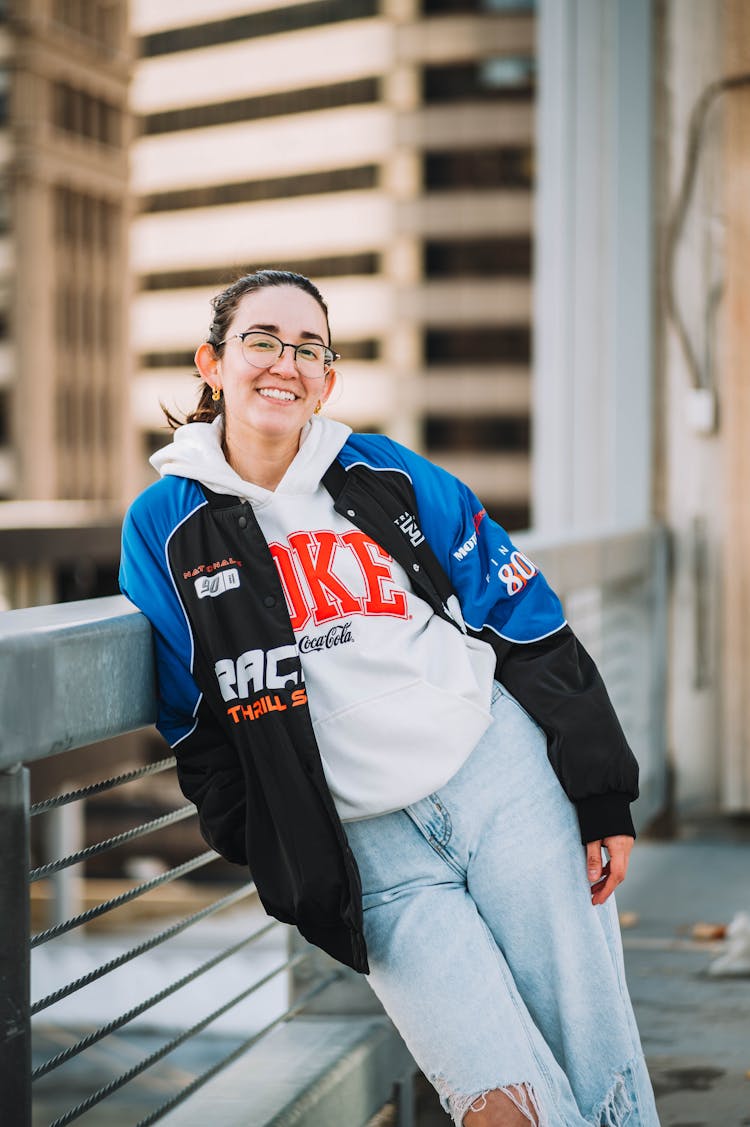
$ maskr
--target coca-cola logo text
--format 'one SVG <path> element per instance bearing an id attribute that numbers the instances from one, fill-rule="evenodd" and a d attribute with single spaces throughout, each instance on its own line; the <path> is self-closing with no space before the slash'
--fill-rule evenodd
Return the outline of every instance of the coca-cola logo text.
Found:
<path id="1" fill-rule="evenodd" d="M 303 635 L 298 640 L 299 653 L 304 654 L 329 650 L 353 641 L 353 636 L 351 632 L 351 621 L 332 626 L 325 634 L 315 635 Z"/>

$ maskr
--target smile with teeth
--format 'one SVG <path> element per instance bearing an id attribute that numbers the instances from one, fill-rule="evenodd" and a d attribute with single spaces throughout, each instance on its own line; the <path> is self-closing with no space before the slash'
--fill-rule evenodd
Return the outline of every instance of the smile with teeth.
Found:
<path id="1" fill-rule="evenodd" d="M 279 389 L 267 387 L 258 389 L 258 393 L 263 397 L 270 398 L 281 401 L 294 401 L 298 398 L 293 392 Z"/>

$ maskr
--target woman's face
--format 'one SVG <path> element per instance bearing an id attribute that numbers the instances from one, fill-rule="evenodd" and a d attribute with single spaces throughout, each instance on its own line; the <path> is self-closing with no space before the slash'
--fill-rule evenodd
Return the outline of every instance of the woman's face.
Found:
<path id="1" fill-rule="evenodd" d="M 281 356 L 268 367 L 258 367 L 249 362 L 243 354 L 242 343 L 236 335 L 250 330 L 267 332 L 292 345 L 313 341 L 328 345 L 328 332 L 325 315 L 315 299 L 295 286 L 272 286 L 247 294 L 241 299 L 227 332 L 223 355 L 215 363 L 214 375 L 208 382 L 222 389 L 225 403 L 226 433 L 234 439 L 259 437 L 289 441 L 307 423 L 319 403 L 325 402 L 336 380 L 333 370 L 314 377 L 301 374 L 296 365 L 293 348 L 285 348 Z"/>

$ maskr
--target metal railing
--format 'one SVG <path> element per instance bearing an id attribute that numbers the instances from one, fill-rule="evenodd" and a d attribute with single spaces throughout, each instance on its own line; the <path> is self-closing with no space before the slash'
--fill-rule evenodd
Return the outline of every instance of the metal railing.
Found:
<path id="1" fill-rule="evenodd" d="M 32 1021 L 51 1007 L 253 895 L 253 882 L 246 882 L 118 952 L 32 1000 L 29 987 L 32 952 L 78 934 L 82 927 L 218 859 L 206 850 L 79 912 L 69 879 L 74 867 L 193 816 L 193 806 L 182 805 L 87 847 L 63 831 L 46 837 L 64 843 L 60 852 L 29 869 L 31 819 L 61 819 L 92 797 L 173 769 L 173 756 L 62 793 L 30 806 L 28 764 L 150 724 L 155 716 L 154 677 L 150 631 L 147 621 L 122 598 L 113 598 L 0 614 L 0 885 L 0 1077 L 4 1122 L 9 1127 L 30 1127 L 32 1084 L 60 1068 L 283 925 L 268 920 L 168 982 L 151 996 L 74 1037 L 71 1043 L 32 1064 Z M 641 825 L 661 807 L 665 797 L 664 702 L 666 547 L 662 531 L 651 529 L 550 545 L 529 534 L 517 538 L 562 596 L 570 621 L 598 662 L 642 766 Z M 252 982 L 178 1032 L 56 1116 L 50 1127 L 70 1124 L 204 1030 L 275 978 L 288 978 L 287 1004 L 188 1081 L 138 1120 L 138 1127 L 155 1122 L 281 1022 L 301 1011 L 316 1012 L 323 991 L 349 1009 L 360 985 L 321 953 L 294 942 Z M 28 886 L 43 879 L 55 884 L 49 926 L 31 935 Z"/>
<path id="2" fill-rule="evenodd" d="M 75 866 L 194 816 L 194 807 L 188 803 L 110 837 L 29 868 L 31 818 L 53 818 L 97 795 L 174 769 L 174 756 L 29 804 L 29 765 L 79 746 L 143 726 L 155 716 L 151 643 L 148 623 L 121 598 L 7 613 L 0 617 L 0 712 L 3 721 L 0 753 L 0 910 L 4 922 L 0 934 L 0 1088 L 7 1127 L 27 1127 L 31 1122 L 31 1085 L 64 1065 L 268 935 L 288 930 L 277 921 L 267 920 L 138 1003 L 76 1038 L 73 1043 L 32 1065 L 32 1021 L 57 1004 L 194 927 L 254 895 L 254 884 L 248 880 L 196 911 L 187 914 L 36 999 L 30 998 L 30 954 L 171 882 L 177 881 L 219 859 L 211 849 L 204 851 L 85 910 L 67 914 L 74 899 L 64 887 L 52 897 L 53 924 L 31 934 L 28 884 L 67 876 Z M 206 1013 L 52 1119 L 50 1127 L 66 1127 L 282 975 L 291 988 L 291 973 L 309 958 L 308 950 L 292 950 L 282 941 L 282 952 L 271 967 Z M 302 1010 L 341 975 L 330 966 L 310 980 L 303 991 L 287 989 L 287 1004 L 188 1082 L 137 1121 L 139 1127 L 154 1123 L 276 1026 Z"/>

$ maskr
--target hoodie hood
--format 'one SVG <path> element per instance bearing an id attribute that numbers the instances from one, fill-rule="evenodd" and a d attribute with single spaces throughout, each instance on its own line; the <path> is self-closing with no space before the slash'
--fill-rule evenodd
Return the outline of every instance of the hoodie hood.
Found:
<path id="1" fill-rule="evenodd" d="M 351 433 L 351 428 L 341 422 L 324 417 L 314 416 L 302 430 L 299 450 L 274 492 L 244 480 L 228 463 L 222 450 L 223 420 L 219 415 L 212 423 L 188 423 L 176 429 L 172 442 L 152 455 L 149 461 L 161 476 L 178 476 L 195 480 L 217 493 L 239 496 L 257 507 L 268 503 L 275 494 L 302 494 L 315 492 L 323 475 L 343 447 Z"/>

